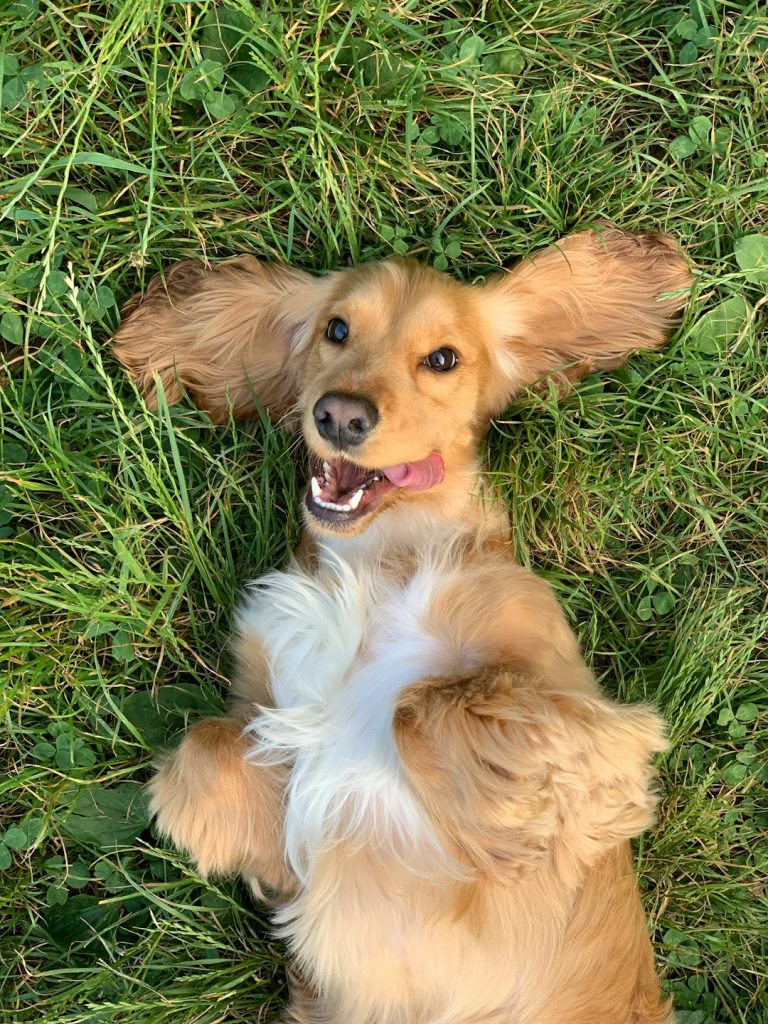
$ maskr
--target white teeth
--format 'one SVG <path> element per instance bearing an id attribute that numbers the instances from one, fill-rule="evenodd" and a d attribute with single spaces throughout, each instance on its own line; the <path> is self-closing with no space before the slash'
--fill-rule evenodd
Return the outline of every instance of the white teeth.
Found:
<path id="1" fill-rule="evenodd" d="M 359 488 L 353 495 L 350 500 L 349 504 L 350 510 L 356 510 L 361 502 L 363 495 L 363 488 Z"/>
<path id="2" fill-rule="evenodd" d="M 330 474 L 331 470 L 331 468 L 330 464 L 326 461 L 324 461 L 323 464 L 323 469 L 326 476 L 326 477 Z"/>
<path id="3" fill-rule="evenodd" d="M 352 503 L 340 504 L 323 500 L 321 499 L 322 487 L 318 479 L 313 475 L 310 482 L 311 490 L 314 503 L 329 510 L 337 512 L 348 512 L 357 507 L 362 496 L 360 491 L 353 497 Z"/>
<path id="4" fill-rule="evenodd" d="M 315 502 L 322 507 L 333 511 L 342 512 L 348 512 L 352 510 L 352 506 L 349 504 L 344 504 L 342 505 L 331 502 L 327 502 L 315 497 Z"/>

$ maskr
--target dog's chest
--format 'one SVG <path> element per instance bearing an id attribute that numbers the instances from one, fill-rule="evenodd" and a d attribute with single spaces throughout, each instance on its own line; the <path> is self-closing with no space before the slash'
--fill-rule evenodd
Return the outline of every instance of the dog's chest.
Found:
<path id="1" fill-rule="evenodd" d="M 311 873 L 317 855 L 337 840 L 349 840 L 363 848 L 388 850 L 397 856 L 431 842 L 430 831 L 402 776 L 392 732 L 393 709 L 401 690 L 424 677 L 448 675 L 463 671 L 472 664 L 472 654 L 459 643 L 445 643 L 430 626 L 430 609 L 438 593 L 455 578 L 456 570 L 426 563 L 406 582 L 393 582 L 370 570 L 355 568 L 333 557 L 313 577 L 298 571 L 273 574 L 258 582 L 240 617 L 240 632 L 256 631 L 268 655 L 275 707 L 258 715 L 251 724 L 257 756 L 291 764 L 285 819 L 286 852 L 292 866 L 305 881 Z"/>

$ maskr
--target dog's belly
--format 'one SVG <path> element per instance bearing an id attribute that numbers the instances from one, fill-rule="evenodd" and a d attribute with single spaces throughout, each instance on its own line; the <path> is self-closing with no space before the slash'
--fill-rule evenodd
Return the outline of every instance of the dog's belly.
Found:
<path id="1" fill-rule="evenodd" d="M 505 1024 L 523 1024 L 523 1018 L 516 1015 L 516 993 L 523 990 L 528 965 L 502 928 L 489 926 L 476 930 L 465 921 L 457 921 L 450 898 L 456 891 L 412 873 L 403 865 L 383 861 L 376 855 L 341 847 L 320 858 L 313 883 L 275 915 L 281 933 L 287 937 L 305 978 L 323 995 L 325 1019 L 331 1024 L 456 1024 L 460 1022 L 492 1020 Z M 546 954 L 537 940 L 540 966 L 548 964 Z M 504 1018 L 496 1016 L 504 1007 Z"/>
<path id="2" fill-rule="evenodd" d="M 460 569 L 432 564 L 422 566 L 407 583 L 393 583 L 372 572 L 361 574 L 342 562 L 331 562 L 315 577 L 296 572 L 274 574 L 261 581 L 240 614 L 240 633 L 255 632 L 268 657 L 275 707 L 258 714 L 251 724 L 255 757 L 284 761 L 292 766 L 285 809 L 286 856 L 303 883 L 300 894 L 277 914 L 277 921 L 307 974 L 328 992 L 344 993 L 345 1015 L 364 1020 L 362 1004 L 355 1009 L 348 1000 L 361 996 L 394 1010 L 398 1003 L 422 1002 L 426 1019 L 437 1019 L 428 1007 L 452 995 L 454 1005 L 462 1002 L 456 989 L 469 974 L 477 985 L 479 959 L 491 965 L 486 992 L 502 984 L 508 992 L 509 974 L 499 977 L 497 957 L 477 957 L 469 938 L 439 911 L 445 896 L 445 879 L 456 869 L 403 777 L 392 733 L 393 708 L 401 690 L 428 676 L 447 676 L 468 670 L 476 663 L 475 653 L 456 636 L 451 644 L 430 632 L 429 607 L 444 588 L 455 583 Z"/>

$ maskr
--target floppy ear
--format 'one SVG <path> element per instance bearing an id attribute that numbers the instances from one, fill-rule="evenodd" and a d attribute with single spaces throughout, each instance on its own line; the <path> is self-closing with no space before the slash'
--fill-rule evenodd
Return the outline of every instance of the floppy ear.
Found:
<path id="1" fill-rule="evenodd" d="M 490 669 L 477 675 L 455 679 L 430 679 L 414 685 L 402 693 L 395 712 L 394 732 L 406 776 L 430 818 L 462 861 L 486 876 L 512 878 L 555 859 L 562 876 L 573 876 L 611 849 L 651 825 L 656 801 L 651 784 L 655 774 L 649 759 L 666 745 L 661 720 L 648 708 L 620 705 L 596 694 L 555 693 L 539 689 L 536 677 Z"/>
<path id="2" fill-rule="evenodd" d="M 329 278 L 318 279 L 297 270 L 266 264 L 250 256 L 242 256 L 209 266 L 195 260 L 176 264 L 163 276 L 154 276 L 145 294 L 133 297 L 123 309 L 124 321 L 114 338 L 114 352 L 140 386 L 152 408 L 157 404 L 157 377 L 170 404 L 179 401 L 185 389 L 217 422 L 226 418 L 231 405 L 234 415 L 242 418 L 255 410 L 257 399 L 274 419 L 283 416 L 294 400 L 295 381 L 316 309 L 329 286 Z"/>
<path id="3" fill-rule="evenodd" d="M 576 381 L 594 371 L 619 367 L 633 350 L 659 347 L 665 342 L 686 302 L 692 276 L 672 237 L 652 233 L 632 234 L 607 226 L 571 235 L 479 287 L 482 308 L 495 338 L 499 372 L 497 386 L 489 396 L 490 413 L 501 410 L 515 393 L 545 375 L 556 373 L 563 384 Z"/>

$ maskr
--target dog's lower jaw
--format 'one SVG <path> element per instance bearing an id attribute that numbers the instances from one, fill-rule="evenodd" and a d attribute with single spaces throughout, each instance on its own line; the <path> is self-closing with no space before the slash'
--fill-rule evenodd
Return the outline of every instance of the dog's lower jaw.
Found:
<path id="1" fill-rule="evenodd" d="M 511 555 L 509 517 L 490 480 L 481 475 L 474 454 L 452 466 L 443 483 L 432 489 L 419 492 L 393 492 L 369 515 L 342 528 L 326 526 L 311 513 L 303 502 L 303 516 L 308 537 L 321 549 L 332 550 L 353 561 L 384 558 L 388 561 L 405 558 L 410 565 L 409 557 L 437 544 L 447 547 L 454 543 L 468 542 L 475 548 L 488 544 L 504 544 Z"/>

